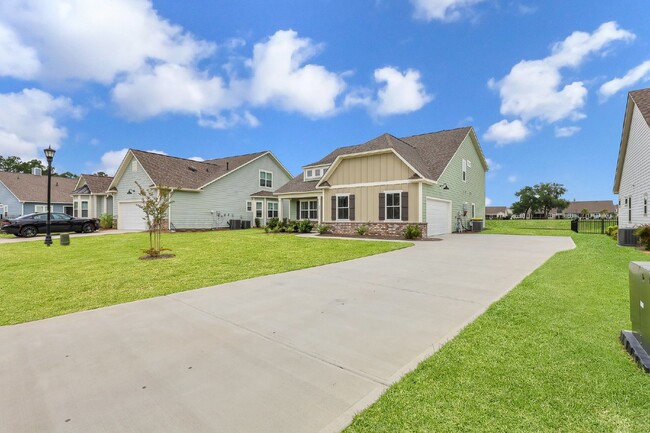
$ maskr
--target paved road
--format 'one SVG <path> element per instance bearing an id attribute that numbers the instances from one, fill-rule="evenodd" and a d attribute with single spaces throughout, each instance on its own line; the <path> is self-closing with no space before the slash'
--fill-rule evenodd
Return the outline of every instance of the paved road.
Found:
<path id="1" fill-rule="evenodd" d="M 485 235 L 449 235 L 441 242 L 419 242 L 415 247 L 363 259 L 248 280 L 29 323 L 0 328 L 0 432 L 153 432 L 158 433 L 237 432 L 332 432 L 341 430 L 355 414 L 376 399 L 389 385 L 418 364 L 556 252 L 575 247 L 570 238 Z"/>

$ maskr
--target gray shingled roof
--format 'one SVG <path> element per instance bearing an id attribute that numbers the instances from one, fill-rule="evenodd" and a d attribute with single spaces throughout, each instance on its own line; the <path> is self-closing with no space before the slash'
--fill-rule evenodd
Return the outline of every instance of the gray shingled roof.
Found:
<path id="1" fill-rule="evenodd" d="M 648 89 L 643 89 L 629 92 L 630 96 L 639 109 L 649 126 L 650 126 L 650 88 L 646 88 Z"/>
<path id="2" fill-rule="evenodd" d="M 174 188 L 197 189 L 254 159 L 268 152 L 266 151 L 249 154 L 209 160 L 200 162 L 192 160 L 138 150 L 130 149 L 151 178 L 155 185 Z"/>
<path id="3" fill-rule="evenodd" d="M 273 197 L 274 195 L 274 193 L 270 191 L 259 191 L 255 193 L 250 195 L 250 197 Z"/>
<path id="4" fill-rule="evenodd" d="M 462 142 L 470 131 L 472 127 L 464 127 L 451 130 L 446 130 L 437 132 L 406 137 L 400 139 L 388 134 L 384 134 L 363 144 L 338 148 L 320 160 L 311 164 L 306 165 L 305 167 L 329 164 L 333 163 L 339 156 L 385 149 L 392 149 L 397 153 L 423 176 L 428 179 L 437 180 L 444 170 Z M 303 182 L 301 174 L 275 192 L 281 193 L 314 191 L 318 181 Z"/>
<path id="5" fill-rule="evenodd" d="M 569 206 L 564 210 L 564 213 L 570 213 L 579 214 L 583 209 L 587 209 L 591 213 L 598 213 L 602 210 L 607 209 L 607 211 L 612 213 L 616 212 L 616 207 L 610 199 L 609 201 L 574 201 L 570 202 Z"/>
<path id="6" fill-rule="evenodd" d="M 84 186 L 75 191 L 75 193 L 89 193 L 98 194 L 106 192 L 114 177 L 106 176 L 99 176 L 87 174 L 82 174 L 81 176 L 85 182 Z M 82 192 L 82 190 L 87 191 L 88 192 Z M 87 186 L 86 190 L 83 189 Z"/>
<path id="7" fill-rule="evenodd" d="M 505 206 L 486 206 L 485 209 L 485 214 L 488 215 L 495 215 L 502 212 L 504 213 L 508 213 L 508 208 Z"/>
<path id="8" fill-rule="evenodd" d="M 36 176 L 31 174 L 4 172 L 0 171 L 0 181 L 22 202 L 26 202 L 47 203 L 47 174 Z M 71 194 L 77 183 L 78 179 L 69 179 L 56 176 L 52 176 L 51 183 L 51 203 L 72 203 L 72 199 Z"/>

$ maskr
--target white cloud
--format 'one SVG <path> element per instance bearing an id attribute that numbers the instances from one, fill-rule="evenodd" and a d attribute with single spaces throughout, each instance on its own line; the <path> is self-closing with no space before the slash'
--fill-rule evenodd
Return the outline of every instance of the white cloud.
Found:
<path id="1" fill-rule="evenodd" d="M 419 19 L 430 21 L 434 20 L 445 21 L 452 21 L 460 19 L 463 15 L 471 12 L 471 7 L 483 1 L 484 0 L 410 0 L 415 8 L 414 16 Z"/>
<path id="2" fill-rule="evenodd" d="M 78 117 L 81 113 L 79 109 L 75 107 L 70 99 L 63 97 L 56 97 L 37 89 L 25 89 L 18 93 L 0 94 L 0 154 L 5 155 L 17 156 L 23 159 L 43 158 L 41 150 L 51 145 L 55 150 L 59 147 L 61 140 L 67 136 L 67 131 L 56 123 L 60 118 L 66 116 Z"/>
<path id="3" fill-rule="evenodd" d="M 19 41 L 18 37 L 13 30 L 5 26 L 0 21 L 0 76 L 9 76 L 19 78 L 32 78 L 40 68 L 40 64 L 36 52 L 33 48 L 25 46 Z"/>
<path id="4" fill-rule="evenodd" d="M 200 126 L 216 129 L 226 129 L 241 125 L 257 128 L 260 124 L 258 119 L 248 111 L 245 111 L 241 114 L 233 112 L 226 115 L 218 115 L 210 117 L 206 117 L 200 118 L 198 122 Z"/>
<path id="5" fill-rule="evenodd" d="M 199 162 L 205 161 L 205 159 L 201 157 L 197 156 L 195 156 L 188 158 L 188 159 Z"/>
<path id="6" fill-rule="evenodd" d="M 513 183 L 517 182 L 518 178 L 518 176 L 514 175 L 509 175 L 507 179 L 508 182 Z"/>
<path id="7" fill-rule="evenodd" d="M 33 0 L 3 0 L 0 4 L 0 23 L 11 28 L 22 37 L 22 43 L 39 53 L 40 67 L 35 75 L 42 79 L 53 80 L 75 79 L 111 83 L 118 74 L 136 71 L 152 61 L 188 65 L 211 54 L 215 48 L 213 44 L 197 40 L 179 26 L 171 24 L 156 13 L 150 0 L 95 0 L 91 2 L 84 0 L 51 1 Z M 29 69 L 21 76 L 31 79 L 35 71 Z"/>
<path id="8" fill-rule="evenodd" d="M 528 137 L 530 133 L 524 122 L 518 119 L 510 121 L 504 119 L 490 126 L 483 137 L 489 141 L 495 141 L 498 146 L 514 142 L 521 141 Z"/>
<path id="9" fill-rule="evenodd" d="M 427 94 L 422 83 L 419 71 L 409 69 L 403 74 L 397 69 L 390 66 L 375 70 L 374 74 L 375 80 L 379 83 L 385 83 L 384 87 L 378 91 L 378 105 L 376 109 L 377 113 L 381 116 L 409 113 L 418 110 L 434 98 Z"/>
<path id="10" fill-rule="evenodd" d="M 112 92 L 112 98 L 120 107 L 123 114 L 132 119 L 138 120 L 159 115 L 163 113 L 178 113 L 200 115 L 204 113 L 216 113 L 229 106 L 227 92 L 223 85 L 221 78 L 200 76 L 197 72 L 190 68 L 174 64 L 163 64 L 155 67 L 149 71 L 131 75 L 124 81 L 116 85 Z"/>
<path id="11" fill-rule="evenodd" d="M 494 161 L 490 158 L 486 158 L 486 162 L 488 166 L 490 172 L 494 172 L 499 170 L 504 167 L 500 164 Z"/>
<path id="12" fill-rule="evenodd" d="M 255 44 L 253 56 L 249 63 L 253 74 L 250 84 L 249 94 L 250 102 L 254 105 L 274 105 L 288 111 L 296 111 L 311 117 L 320 117 L 334 114 L 336 109 L 336 98 L 345 90 L 345 83 L 339 74 L 328 71 L 324 66 L 304 63 L 318 53 L 321 47 L 306 38 L 299 38 L 295 30 L 278 31 L 265 42 Z"/>
<path id="13" fill-rule="evenodd" d="M 555 136 L 559 138 L 571 137 L 572 136 L 581 130 L 581 127 L 575 126 L 561 127 L 557 127 L 556 125 L 555 130 Z"/>
<path id="14" fill-rule="evenodd" d="M 564 40 L 553 45 L 550 56 L 539 60 L 523 60 L 511 68 L 510 73 L 498 81 L 491 79 L 488 83 L 489 87 L 498 91 L 501 98 L 500 113 L 506 116 L 515 116 L 525 127 L 528 122 L 535 120 L 540 122 L 551 123 L 566 119 L 575 121 L 585 117 L 581 110 L 585 103 L 588 91 L 582 81 L 575 81 L 564 85 L 561 70 L 565 68 L 575 68 L 584 62 L 590 54 L 602 53 L 615 41 L 630 41 L 636 36 L 629 31 L 619 28 L 616 22 L 606 22 L 592 33 L 574 32 Z M 502 121 L 495 125 L 505 125 L 514 123 Z"/>
<path id="15" fill-rule="evenodd" d="M 492 203 L 492 199 L 486 196 L 485 199 L 485 206 L 490 206 Z"/>
<path id="16" fill-rule="evenodd" d="M 644 62 L 628 71 L 625 76 L 615 78 L 601 85 L 599 92 L 602 99 L 605 100 L 617 93 L 622 89 L 631 87 L 641 81 L 650 81 L 650 59 Z"/>
<path id="17" fill-rule="evenodd" d="M 102 171 L 111 176 L 115 174 L 127 153 L 129 149 L 127 148 L 122 148 L 122 149 L 111 151 L 105 152 L 102 156 L 100 160 L 101 161 L 94 171 Z M 163 155 L 167 155 L 167 153 L 163 151 L 154 149 L 151 149 L 146 151 Z"/>

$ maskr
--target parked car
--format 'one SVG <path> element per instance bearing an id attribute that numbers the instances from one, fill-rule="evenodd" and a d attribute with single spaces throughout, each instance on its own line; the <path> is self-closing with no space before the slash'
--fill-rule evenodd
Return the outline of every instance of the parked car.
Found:
<path id="1" fill-rule="evenodd" d="M 3 233 L 12 234 L 19 237 L 32 237 L 40 233 L 46 233 L 47 213 L 31 213 L 14 219 L 2 220 L 2 226 L 0 229 Z M 87 218 L 76 218 L 63 213 L 51 213 L 50 232 L 55 233 L 67 232 L 88 233 L 93 232 L 99 229 L 99 220 Z"/>

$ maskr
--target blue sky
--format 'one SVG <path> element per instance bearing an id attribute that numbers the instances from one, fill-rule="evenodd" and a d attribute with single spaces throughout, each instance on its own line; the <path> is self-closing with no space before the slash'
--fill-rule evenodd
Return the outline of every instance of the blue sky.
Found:
<path id="1" fill-rule="evenodd" d="M 158 151 L 181 157 L 212 158 L 271 149 L 293 174 L 337 147 L 361 143 L 385 132 L 399 137 L 470 125 L 475 129 L 491 168 L 487 176 L 487 196 L 493 205 L 510 205 L 518 188 L 540 182 L 561 182 L 568 188 L 567 199 L 587 200 L 610 199 L 627 91 L 650 86 L 650 35 L 647 0 L 603 1 L 409 0 L 216 1 L 132 0 L 3 0 L 0 4 L 0 154 L 41 158 L 43 147 L 56 146 L 55 166 L 59 172 L 113 171 L 127 148 Z"/>

